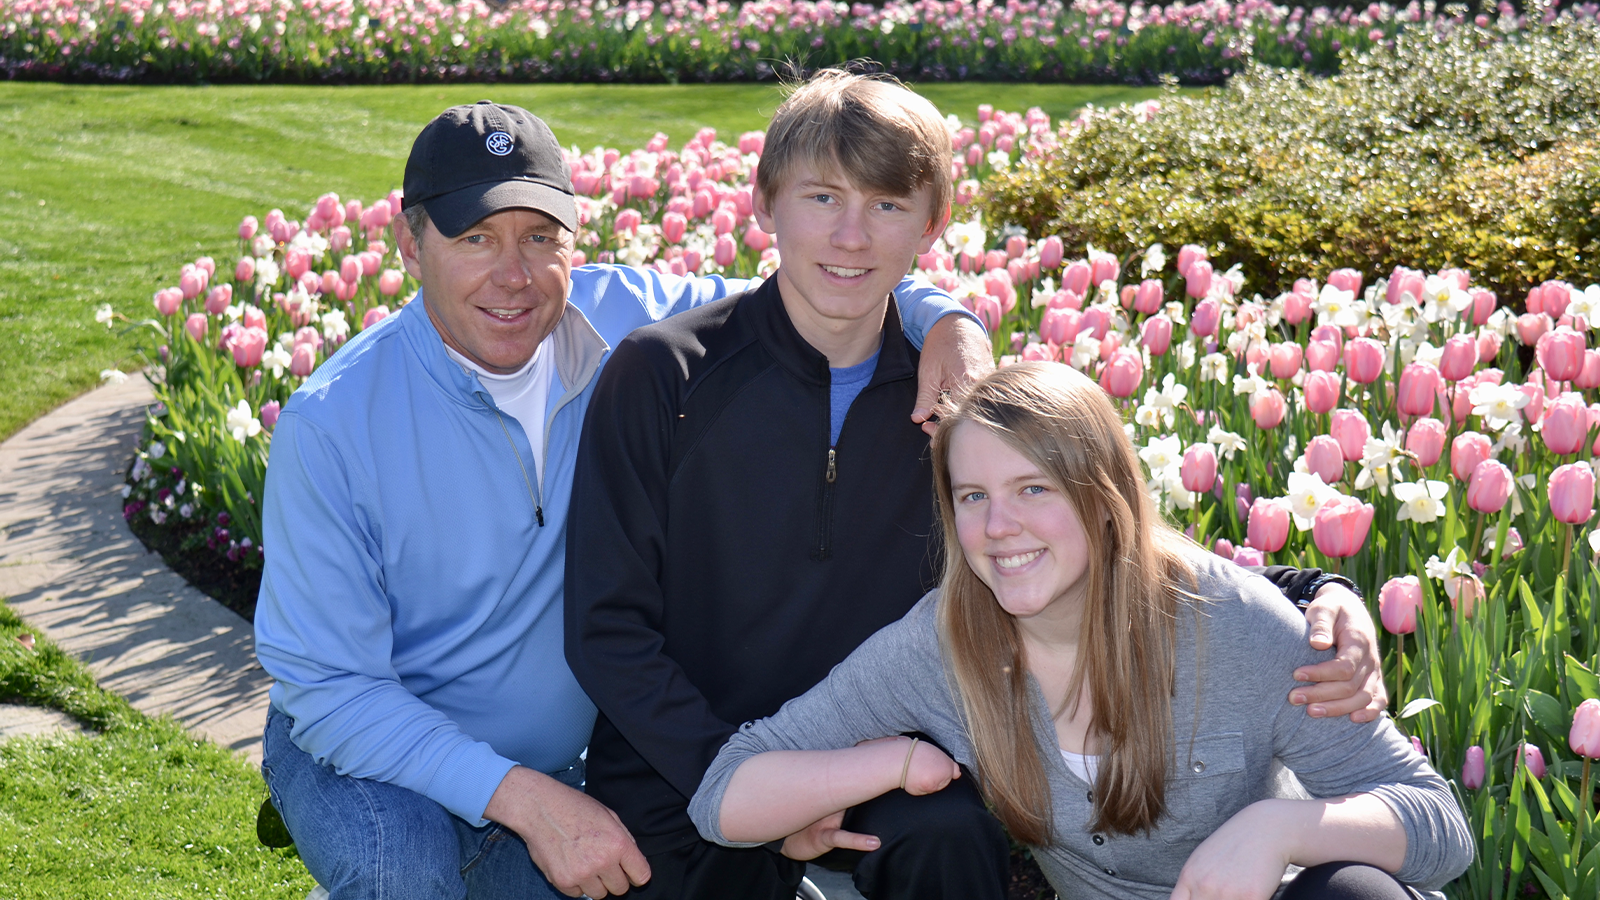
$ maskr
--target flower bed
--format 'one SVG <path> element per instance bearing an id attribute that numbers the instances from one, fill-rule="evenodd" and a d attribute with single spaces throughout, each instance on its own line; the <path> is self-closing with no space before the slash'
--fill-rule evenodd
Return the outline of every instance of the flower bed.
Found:
<path id="1" fill-rule="evenodd" d="M 1290 289 L 1263 296 L 1226 257 L 1198 246 L 1151 246 L 1123 256 L 986 224 L 974 214 L 986 181 L 1021 157 L 1038 158 L 1084 123 L 1056 126 L 1040 110 L 1014 114 L 982 106 L 972 128 L 952 120 L 958 186 L 956 219 L 917 269 L 966 303 L 990 328 L 999 360 L 1054 359 L 1089 372 L 1122 403 L 1155 499 L 1200 542 L 1242 563 L 1292 563 L 1340 570 L 1364 588 L 1388 631 L 1385 665 L 1399 723 L 1455 786 L 1481 840 L 1478 862 L 1454 888 L 1459 896 L 1508 896 L 1522 889 L 1591 897 L 1600 852 L 1588 758 L 1600 756 L 1600 584 L 1595 575 L 1600 533 L 1592 528 L 1600 438 L 1600 349 L 1588 349 L 1588 334 L 1600 324 L 1600 290 L 1548 279 L 1519 297 L 1498 297 L 1462 269 L 1367 271 L 1319 268 L 1281 274 Z M 153 298 L 157 405 L 130 474 L 126 515 L 250 571 L 262 561 L 258 505 L 275 415 L 297 385 L 353 334 L 380 321 L 415 291 L 385 240 L 399 197 L 363 203 L 325 195 L 298 222 L 277 211 L 242 222 L 235 263 L 198 259 Z M 679 273 L 767 274 L 778 266 L 777 250 L 752 221 L 749 174 L 763 147 L 760 132 L 725 142 L 708 128 L 675 150 L 662 135 L 634 152 L 604 149 L 568 158 L 579 199 L 578 261 L 619 262 Z M 1159 118 L 1161 102 L 1146 102 L 1125 115 Z"/>
<path id="2" fill-rule="evenodd" d="M 1390 42 L 1402 31 L 1447 32 L 1464 22 L 1463 14 L 1438 13 L 1432 1 L 1399 7 L 1377 2 L 1364 8 L 1289 8 L 1255 0 L 1160 4 L 1043 0 L 1001 4 L 894 0 L 881 6 L 788 0 L 652 2 L 648 0 L 520 0 L 502 5 L 470 0 L 451 5 L 429 0 L 391 0 L 359 4 L 349 0 L 14 0 L 0 9 L 0 72 L 11 78 L 123 82 L 200 82 L 375 83 L 465 81 L 700 82 L 770 80 L 779 61 L 831 64 L 862 57 L 887 61 L 889 71 L 914 80 L 1005 80 L 1151 83 L 1166 74 L 1190 83 L 1217 83 L 1248 60 L 1328 74 L 1338 69 L 1340 54 Z M 1524 26 L 1522 17 L 1503 0 L 1497 16 L 1479 15 L 1478 22 L 1511 36 Z M 1594 18 L 1594 3 L 1574 6 L 1575 14 Z"/>

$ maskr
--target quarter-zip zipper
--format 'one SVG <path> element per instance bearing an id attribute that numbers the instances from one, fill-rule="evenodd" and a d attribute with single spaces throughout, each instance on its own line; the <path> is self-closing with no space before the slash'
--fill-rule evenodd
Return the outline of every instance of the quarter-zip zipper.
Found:
<path id="1" fill-rule="evenodd" d="M 824 561 L 831 557 L 831 529 L 833 514 L 835 484 L 837 479 L 837 446 L 830 443 L 827 450 L 824 479 L 819 491 L 817 527 L 813 560 Z M 831 436 L 831 386 L 832 376 L 826 360 L 821 363 L 827 397 L 824 407 L 824 434 Z"/>
<path id="2" fill-rule="evenodd" d="M 531 501 L 533 502 L 538 527 L 545 527 L 545 521 L 540 500 L 528 476 L 525 465 L 504 421 L 503 416 L 498 409 L 489 404 L 489 409 L 494 413 L 502 428 L 503 433 L 513 454 L 516 459 Z"/>

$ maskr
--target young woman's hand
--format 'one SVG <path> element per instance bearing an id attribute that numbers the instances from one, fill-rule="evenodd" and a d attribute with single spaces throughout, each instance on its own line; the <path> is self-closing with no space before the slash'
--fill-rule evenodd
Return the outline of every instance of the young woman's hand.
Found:
<path id="1" fill-rule="evenodd" d="M 960 777 L 959 766 L 940 748 L 925 741 L 920 741 L 906 751 L 910 754 L 908 768 L 903 761 L 901 766 L 905 772 L 904 791 L 914 796 L 926 795 L 942 790 L 953 780 Z"/>
<path id="2" fill-rule="evenodd" d="M 1277 840 L 1281 833 L 1272 813 L 1270 801 L 1255 803 L 1238 812 L 1197 847 L 1184 865 L 1171 896 L 1172 900 L 1269 900 L 1279 886 L 1290 859 L 1287 847 Z"/>

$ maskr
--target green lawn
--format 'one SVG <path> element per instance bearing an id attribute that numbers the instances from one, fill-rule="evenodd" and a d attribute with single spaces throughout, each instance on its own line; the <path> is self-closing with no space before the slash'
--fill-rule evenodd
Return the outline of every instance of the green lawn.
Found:
<path id="1" fill-rule="evenodd" d="M 4 83 L 0 85 L 0 398 L 0 439 L 96 383 L 106 367 L 137 368 L 136 337 L 95 324 L 92 312 L 105 302 L 134 319 L 151 315 L 150 293 L 175 281 L 180 264 L 207 253 L 229 266 L 239 219 L 278 206 L 295 219 L 324 190 L 370 201 L 399 185 L 409 144 L 421 126 L 444 107 L 487 97 L 528 107 L 547 120 L 563 143 L 632 149 L 663 130 L 677 146 L 708 124 L 727 136 L 762 128 L 780 99 L 773 87 L 754 85 L 667 86 L 505 85 L 406 87 L 121 87 Z M 1152 97 L 1156 89 L 939 83 L 921 88 L 940 108 L 970 121 L 982 101 L 1020 111 L 1036 104 L 1058 119 L 1089 103 L 1109 105 Z"/>
<path id="2" fill-rule="evenodd" d="M 201 897 L 235 900 L 300 900 L 314 884 L 292 850 L 268 850 L 255 837 L 255 813 L 266 793 L 258 772 L 222 748 L 190 737 L 171 719 L 152 720 L 133 710 L 124 700 L 98 688 L 86 668 L 41 637 L 30 651 L 14 640 L 19 633 L 33 632 L 0 601 L 0 701 L 51 707 L 68 713 L 96 731 L 81 736 L 13 739 L 0 746 L 0 897 L 45 900 L 173 900 Z"/>

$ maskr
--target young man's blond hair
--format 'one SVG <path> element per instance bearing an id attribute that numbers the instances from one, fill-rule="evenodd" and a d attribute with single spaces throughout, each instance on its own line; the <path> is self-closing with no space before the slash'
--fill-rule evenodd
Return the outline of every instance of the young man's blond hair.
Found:
<path id="1" fill-rule="evenodd" d="M 837 168 L 853 185 L 907 198 L 923 187 L 931 187 L 930 221 L 949 208 L 952 197 L 951 171 L 952 145 L 945 121 L 931 102 L 913 92 L 892 76 L 855 74 L 837 69 L 824 69 L 793 89 L 774 115 L 768 129 L 765 150 L 757 170 L 756 186 L 770 206 L 780 188 L 788 183 L 795 167 L 807 163 L 823 169 Z"/>

